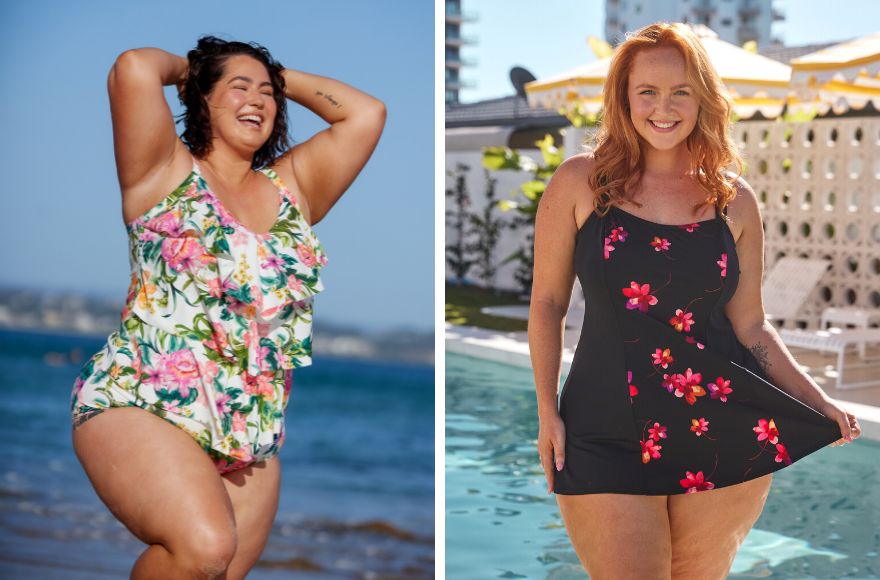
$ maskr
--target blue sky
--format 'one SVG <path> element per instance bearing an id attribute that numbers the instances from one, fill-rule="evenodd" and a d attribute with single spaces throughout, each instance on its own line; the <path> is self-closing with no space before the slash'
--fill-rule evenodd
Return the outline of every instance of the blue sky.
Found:
<path id="1" fill-rule="evenodd" d="M 204 1 L 71 2 L 31 0 L 5 4 L 0 24 L 3 88 L 0 106 L 3 211 L 0 220 L 0 284 L 104 295 L 121 303 L 127 291 L 129 264 L 114 162 L 106 76 L 117 55 L 128 48 L 155 46 L 183 56 L 203 33 L 263 44 L 285 65 L 345 81 L 385 101 L 389 112 L 383 139 L 363 173 L 316 230 L 331 260 L 324 272 L 325 291 L 316 300 L 316 318 L 373 331 L 403 326 L 431 331 L 434 319 L 434 14 L 432 2 L 364 1 L 245 3 L 222 0 Z M 296 141 L 304 140 L 326 125 L 308 110 L 290 102 L 291 134 Z M 175 94 L 168 89 L 174 112 L 179 112 Z"/>
<path id="2" fill-rule="evenodd" d="M 464 48 L 463 57 L 477 59 L 477 66 L 463 69 L 462 78 L 476 83 L 475 88 L 462 91 L 460 98 L 463 103 L 514 94 L 508 77 L 511 66 L 523 66 L 539 78 L 557 73 L 596 60 L 585 39 L 589 36 L 604 37 L 605 0 L 504 0 L 462 0 L 462 10 L 477 14 L 477 22 L 464 24 L 462 34 L 477 37 L 477 44 Z M 774 24 L 773 33 L 782 37 L 786 45 L 797 45 L 844 40 L 880 31 L 880 3 L 876 0 L 775 0 L 774 5 L 786 15 L 785 21 Z"/>

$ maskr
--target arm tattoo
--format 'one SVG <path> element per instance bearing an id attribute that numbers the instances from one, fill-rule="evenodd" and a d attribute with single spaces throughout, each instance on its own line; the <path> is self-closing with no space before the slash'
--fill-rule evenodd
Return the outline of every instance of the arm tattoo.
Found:
<path id="1" fill-rule="evenodd" d="M 753 345 L 750 349 L 750 351 L 754 356 L 765 373 L 769 375 L 769 371 L 770 363 L 768 359 L 768 348 L 759 342 Z"/>
<path id="2" fill-rule="evenodd" d="M 322 91 L 316 91 L 315 95 L 322 96 L 331 103 L 334 107 L 339 108 L 343 106 L 331 96 L 333 95 L 323 93 Z"/>

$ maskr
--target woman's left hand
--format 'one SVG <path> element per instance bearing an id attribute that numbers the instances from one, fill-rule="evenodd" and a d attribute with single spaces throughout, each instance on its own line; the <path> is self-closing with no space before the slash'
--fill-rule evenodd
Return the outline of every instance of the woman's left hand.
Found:
<path id="1" fill-rule="evenodd" d="M 856 417 L 836 402 L 829 399 L 816 409 L 827 417 L 837 422 L 840 428 L 842 437 L 830 445 L 835 446 L 843 445 L 854 440 L 861 435 L 861 429 Z"/>

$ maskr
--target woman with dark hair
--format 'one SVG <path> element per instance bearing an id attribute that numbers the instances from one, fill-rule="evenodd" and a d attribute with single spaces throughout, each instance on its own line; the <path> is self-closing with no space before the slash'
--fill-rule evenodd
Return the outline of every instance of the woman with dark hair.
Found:
<path id="1" fill-rule="evenodd" d="M 243 578 L 259 558 L 269 535 L 279 500 L 280 472 L 277 455 L 284 440 L 284 416 L 292 381 L 292 370 L 311 363 L 312 298 L 322 289 L 320 271 L 327 261 L 311 226 L 321 220 L 354 180 L 373 152 L 385 123 L 384 103 L 339 81 L 282 67 L 259 45 L 203 37 L 185 59 L 152 47 L 122 52 L 110 71 L 108 82 L 123 216 L 130 242 L 131 282 L 120 327 L 81 370 L 72 391 L 73 443 L 77 455 L 100 498 L 133 534 L 149 545 L 134 565 L 132 578 L 214 577 Z M 288 148 L 286 99 L 306 107 L 331 125 L 304 142 Z M 178 138 L 162 86 L 176 85 L 185 108 L 183 136 Z"/>
<path id="2" fill-rule="evenodd" d="M 576 155 L 561 164 L 542 196 L 536 218 L 534 281 L 529 322 L 529 341 L 538 399 L 539 423 L 538 450 L 550 493 L 554 491 L 573 546 L 592 579 L 725 578 L 744 538 L 761 513 L 768 494 L 772 473 L 827 445 L 840 445 L 860 435 L 857 419 L 831 398 L 799 367 L 765 318 L 762 302 L 763 232 L 757 197 L 744 179 L 727 171 L 742 164 L 728 131 L 732 102 L 697 36 L 686 25 L 659 23 L 634 32 L 616 49 L 605 84 L 603 118 L 593 153 Z M 586 308 L 580 339 L 561 395 L 557 398 L 565 316 L 576 274 L 585 292 Z"/>

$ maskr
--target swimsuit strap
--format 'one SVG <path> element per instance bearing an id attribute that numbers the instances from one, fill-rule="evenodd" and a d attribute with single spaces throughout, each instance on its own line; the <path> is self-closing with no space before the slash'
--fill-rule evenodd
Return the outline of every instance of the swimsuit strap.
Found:
<path id="1" fill-rule="evenodd" d="M 277 182 L 281 189 L 287 189 L 283 181 L 280 177 L 274 170 L 267 166 L 260 169 L 259 171 L 263 172 L 270 180 Z"/>
<path id="2" fill-rule="evenodd" d="M 274 170 L 267 166 L 266 166 L 258 170 L 265 175 L 278 187 L 282 194 L 282 196 L 286 198 L 290 201 L 293 195 L 286 186 L 282 179 Z"/>

